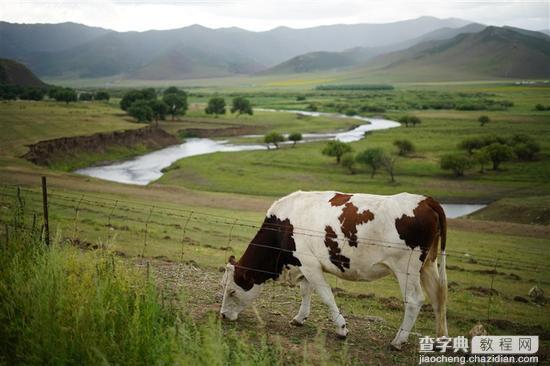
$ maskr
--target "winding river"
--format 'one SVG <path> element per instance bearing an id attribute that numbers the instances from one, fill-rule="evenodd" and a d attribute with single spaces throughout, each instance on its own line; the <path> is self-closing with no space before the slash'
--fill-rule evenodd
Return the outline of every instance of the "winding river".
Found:
<path id="1" fill-rule="evenodd" d="M 207 138 L 190 138 L 183 143 L 145 154 L 130 160 L 106 165 L 90 167 L 76 170 L 76 173 L 105 180 L 136 185 L 146 185 L 160 178 L 163 174 L 163 170 L 178 160 L 189 157 L 217 152 L 231 152 L 268 149 L 265 144 L 232 144 L 227 141 L 220 141 Z M 326 116 L 334 118 L 352 118 L 364 123 L 348 131 L 331 133 L 315 133 L 303 134 L 303 140 L 299 143 L 305 143 L 316 141 L 331 140 L 335 139 L 344 142 L 351 142 L 361 140 L 367 131 L 382 130 L 401 126 L 398 122 L 379 118 L 370 118 L 358 116 L 349 117 L 345 115 L 317 112 L 289 110 L 255 109 L 259 111 L 300 114 L 313 117 Z M 481 209 L 484 205 L 443 204 L 448 217 L 459 217 Z M 259 137 L 259 135 L 249 135 L 244 137 Z"/>

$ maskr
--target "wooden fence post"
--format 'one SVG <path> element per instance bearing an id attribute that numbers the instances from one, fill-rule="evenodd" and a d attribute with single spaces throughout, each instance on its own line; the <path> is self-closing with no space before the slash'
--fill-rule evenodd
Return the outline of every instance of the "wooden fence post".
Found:
<path id="1" fill-rule="evenodd" d="M 43 204 L 44 226 L 44 231 L 45 229 L 44 236 L 46 245 L 49 246 L 50 244 L 49 222 L 48 209 L 47 185 L 46 178 L 47 177 L 43 176 L 42 175 L 42 188 Z"/>

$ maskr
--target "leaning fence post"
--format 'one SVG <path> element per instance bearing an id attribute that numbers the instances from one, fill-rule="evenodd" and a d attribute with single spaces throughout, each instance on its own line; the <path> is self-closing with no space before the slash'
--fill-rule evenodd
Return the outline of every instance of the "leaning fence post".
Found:
<path id="1" fill-rule="evenodd" d="M 47 185 L 46 177 L 42 175 L 42 188 L 43 204 L 44 226 L 45 234 L 44 236 L 46 245 L 49 246 L 50 244 L 49 224 L 48 209 Z"/>
<path id="2" fill-rule="evenodd" d="M 145 223 L 145 230 L 144 239 L 144 243 L 142 251 L 142 259 L 145 255 L 145 251 L 147 246 L 148 226 L 151 216 L 154 209 L 154 206 L 152 206 L 149 213 L 148 217 Z"/>

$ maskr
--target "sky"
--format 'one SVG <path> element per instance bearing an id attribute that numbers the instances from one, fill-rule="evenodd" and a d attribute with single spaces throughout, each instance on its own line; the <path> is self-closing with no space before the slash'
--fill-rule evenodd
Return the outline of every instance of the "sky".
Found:
<path id="1" fill-rule="evenodd" d="M 535 30 L 550 29 L 550 0 L 538 1 L 475 1 L 441 0 L 437 1 L 371 0 L 320 0 L 314 1 L 278 0 L 19 0 L 0 0 L 0 20 L 19 23 L 56 23 L 69 21 L 121 31 L 141 31 L 153 29 L 171 29 L 196 24 L 212 28 L 230 27 L 234 26 L 255 31 L 267 30 L 280 26 L 286 26 L 294 28 L 305 28 L 320 25 L 366 23 L 384 23 L 415 18 L 422 16 L 433 16 L 441 18 L 455 17 L 490 25 L 506 25 Z"/>

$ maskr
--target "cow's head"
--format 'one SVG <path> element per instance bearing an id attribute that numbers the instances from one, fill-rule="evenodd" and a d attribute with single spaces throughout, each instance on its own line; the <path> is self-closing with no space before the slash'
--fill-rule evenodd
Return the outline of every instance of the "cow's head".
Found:
<path id="1" fill-rule="evenodd" d="M 235 265 L 237 264 L 234 256 L 230 256 L 222 281 L 222 285 L 224 289 L 222 305 L 220 311 L 222 318 L 232 320 L 236 320 L 241 311 L 253 302 L 253 300 L 260 294 L 261 285 L 253 284 L 250 288 L 246 289 L 237 284 L 235 280 L 236 270 Z"/>

